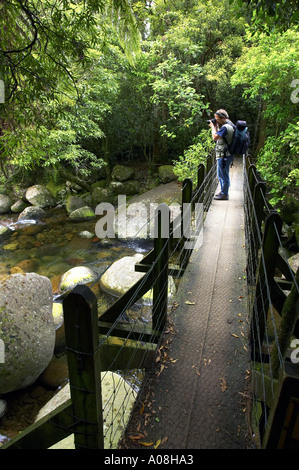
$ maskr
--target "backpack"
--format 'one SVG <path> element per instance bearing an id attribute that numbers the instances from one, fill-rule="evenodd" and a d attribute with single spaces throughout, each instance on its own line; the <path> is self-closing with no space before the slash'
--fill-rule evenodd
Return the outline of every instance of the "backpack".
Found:
<path id="1" fill-rule="evenodd" d="M 241 155 L 245 154 L 249 147 L 250 143 L 250 136 L 246 121 L 238 120 L 234 126 L 233 123 L 228 123 L 233 125 L 234 129 L 233 139 L 229 146 L 227 142 L 227 151 L 229 151 L 231 155 Z"/>

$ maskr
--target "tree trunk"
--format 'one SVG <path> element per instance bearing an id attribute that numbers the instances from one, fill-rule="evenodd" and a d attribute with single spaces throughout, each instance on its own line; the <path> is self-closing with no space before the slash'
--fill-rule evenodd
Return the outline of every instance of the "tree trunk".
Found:
<path id="1" fill-rule="evenodd" d="M 261 105 L 262 108 L 260 114 L 260 118 L 258 124 L 258 142 L 255 154 L 257 155 L 263 147 L 265 143 L 267 137 L 266 132 L 267 123 L 265 117 L 264 118 L 264 113 L 266 109 L 266 105 L 263 101 Z"/>

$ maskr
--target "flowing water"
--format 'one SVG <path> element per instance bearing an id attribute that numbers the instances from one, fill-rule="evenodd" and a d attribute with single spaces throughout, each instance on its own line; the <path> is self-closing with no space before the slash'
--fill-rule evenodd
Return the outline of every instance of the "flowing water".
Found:
<path id="1" fill-rule="evenodd" d="M 132 241 L 99 239 L 95 234 L 96 219 L 78 222 L 69 221 L 64 208 L 48 211 L 46 217 L 40 221 L 17 221 L 17 215 L 1 216 L 0 223 L 11 229 L 10 237 L 0 242 L 0 280 L 10 274 L 21 272 L 33 272 L 48 277 L 52 283 L 53 293 L 53 300 L 59 293 L 59 284 L 62 274 L 76 266 L 83 266 L 92 268 L 100 276 L 115 261 L 125 256 L 131 256 L 137 253 L 147 253 L 152 247 L 150 241 Z M 32 423 L 38 411 L 55 393 L 54 387 L 48 386 L 38 380 L 35 384 L 25 389 L 8 394 L 2 397 L 7 403 L 6 413 L 0 421 L 0 444 L 11 438 Z M 61 376 L 61 382 L 67 379 L 67 370 L 64 357 L 56 367 Z M 106 295 L 103 293 L 98 291 L 98 295 Z"/>

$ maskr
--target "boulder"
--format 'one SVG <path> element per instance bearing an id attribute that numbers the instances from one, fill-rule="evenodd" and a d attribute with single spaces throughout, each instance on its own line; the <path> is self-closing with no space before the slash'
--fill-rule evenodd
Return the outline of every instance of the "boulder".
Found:
<path id="1" fill-rule="evenodd" d="M 0 214 L 4 214 L 10 212 L 10 210 L 12 203 L 13 203 L 11 198 L 8 196 L 4 194 L 0 194 Z"/>
<path id="2" fill-rule="evenodd" d="M 5 394 L 32 385 L 47 366 L 52 358 L 55 345 L 55 331 L 52 313 L 53 294 L 50 279 L 35 273 L 28 274 L 14 274 L 9 276 L 4 280 L 0 281 L 0 336 L 5 346 L 5 361 L 0 368 L 0 394 Z"/>
<path id="3" fill-rule="evenodd" d="M 48 189 L 45 186 L 41 185 L 34 185 L 27 189 L 25 196 L 26 198 L 32 205 L 44 208 L 54 207 L 56 203 L 55 199 Z"/>
<path id="4" fill-rule="evenodd" d="M 68 213 L 69 214 L 78 209 L 85 206 L 86 204 L 84 200 L 80 197 L 71 195 L 68 195 L 65 202 L 65 206 Z"/>
<path id="5" fill-rule="evenodd" d="M 171 165 L 163 165 L 158 168 L 158 174 L 160 181 L 164 184 L 174 181 L 178 179 L 178 177 L 174 172 L 174 167 Z"/>
<path id="6" fill-rule="evenodd" d="M 25 208 L 29 206 L 29 203 L 26 202 L 21 199 L 19 199 L 11 206 L 10 210 L 14 213 L 21 213 Z"/>
<path id="7" fill-rule="evenodd" d="M 100 180 L 98 181 L 97 181 L 91 184 L 92 191 L 93 190 L 96 188 L 106 188 L 107 186 L 107 181 L 105 180 Z"/>
<path id="8" fill-rule="evenodd" d="M 100 285 L 103 290 L 108 293 L 115 296 L 121 296 L 133 285 L 141 278 L 144 276 L 144 273 L 138 272 L 135 271 L 135 264 L 141 261 L 144 255 L 141 254 L 137 254 L 133 256 L 126 256 L 114 262 L 106 271 L 103 275 L 100 280 Z"/>
<path id="9" fill-rule="evenodd" d="M 46 213 L 41 207 L 35 206 L 28 206 L 20 213 L 18 217 L 18 221 L 22 220 L 29 220 L 33 219 L 35 220 L 43 217 L 47 214 Z"/>
<path id="10" fill-rule="evenodd" d="M 120 297 L 140 279 L 144 276 L 144 273 L 135 271 L 135 265 L 143 259 L 143 254 L 138 253 L 133 256 L 126 256 L 114 262 L 104 273 L 100 280 L 100 285 L 102 290 L 114 296 Z M 170 275 L 168 278 L 168 297 L 170 298 L 174 295 L 176 290 L 173 279 Z M 142 304 L 147 305 L 151 305 L 153 300 L 152 288 L 142 298 Z"/>
<path id="11" fill-rule="evenodd" d="M 78 266 L 73 268 L 72 268 L 62 275 L 60 283 L 59 288 L 61 292 L 65 292 L 73 289 L 76 285 L 81 284 L 89 284 L 97 279 L 97 273 L 90 268 L 82 266 Z"/>
<path id="12" fill-rule="evenodd" d="M 174 181 L 169 183 L 160 185 L 152 189 L 141 195 L 135 196 L 130 199 L 129 203 L 120 201 L 118 203 L 118 207 L 114 214 L 113 225 L 113 229 L 114 233 L 122 238 L 144 239 L 153 237 L 155 222 L 154 218 L 155 210 L 161 203 L 165 203 L 170 207 L 172 220 L 180 211 L 181 196 L 182 192 L 180 182 Z M 120 204 L 126 204 L 126 210 L 119 210 Z"/>
<path id="13" fill-rule="evenodd" d="M 94 187 L 92 191 L 92 197 L 95 206 L 103 202 L 106 203 L 111 203 L 113 198 L 113 192 L 111 188 L 108 188 Z"/>
<path id="14" fill-rule="evenodd" d="M 95 218 L 95 214 L 92 208 L 88 206 L 83 206 L 73 211 L 69 214 L 69 218 L 74 221 L 78 221 L 90 219 Z"/>
<path id="15" fill-rule="evenodd" d="M 136 399 L 136 393 L 130 385 L 119 375 L 110 371 L 101 373 L 102 402 L 104 427 L 103 431 L 104 437 L 104 449 L 117 448 L 118 443 L 124 432 L 134 404 Z M 36 422 L 61 405 L 70 399 L 70 388 L 68 383 L 42 408 L 36 418 Z M 51 449 L 74 449 L 74 436 L 73 434 L 59 442 L 51 447 Z"/>
<path id="16" fill-rule="evenodd" d="M 127 180 L 123 182 L 117 181 L 113 181 L 110 183 L 110 187 L 115 195 L 126 195 L 128 196 L 138 194 L 140 189 L 140 182 L 136 180 Z"/>
<path id="17" fill-rule="evenodd" d="M 112 170 L 112 178 L 116 180 L 121 182 L 126 181 L 130 179 L 134 176 L 134 168 L 129 167 L 122 165 L 115 165 Z"/>

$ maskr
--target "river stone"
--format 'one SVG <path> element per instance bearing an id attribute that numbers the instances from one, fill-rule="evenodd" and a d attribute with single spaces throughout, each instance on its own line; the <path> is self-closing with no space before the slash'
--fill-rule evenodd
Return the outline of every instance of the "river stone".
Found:
<path id="1" fill-rule="evenodd" d="M 44 217 L 46 214 L 44 210 L 40 207 L 36 206 L 28 206 L 19 214 L 18 219 L 19 220 L 23 220 L 21 219 L 28 220 L 34 219 L 35 220 Z"/>
<path id="2" fill-rule="evenodd" d="M 81 238 L 90 239 L 94 237 L 95 236 L 94 233 L 91 232 L 87 230 L 85 230 L 83 231 L 78 234 Z"/>
<path id="3" fill-rule="evenodd" d="M 0 225 L 0 241 L 2 241 L 8 238 L 12 234 L 12 230 L 7 227 L 3 225 Z"/>
<path id="4" fill-rule="evenodd" d="M 72 268 L 62 275 L 59 288 L 61 292 L 66 292 L 64 291 L 72 290 L 76 285 L 81 284 L 88 284 L 96 280 L 97 276 L 96 272 L 90 268 L 82 266 L 79 266 Z"/>
<path id="5" fill-rule="evenodd" d="M 4 194 L 0 194 L 0 214 L 4 214 L 8 212 L 10 212 L 10 208 L 12 204 L 12 201 L 10 197 Z"/>
<path id="6" fill-rule="evenodd" d="M 104 435 L 104 449 L 116 448 L 121 437 L 125 429 L 136 398 L 136 393 L 130 385 L 119 375 L 111 371 L 101 373 L 102 402 L 104 427 L 103 431 Z M 36 422 L 61 405 L 70 399 L 70 388 L 68 383 L 42 408 L 36 418 Z M 74 449 L 74 436 L 73 434 L 59 442 L 51 447 L 51 449 Z"/>
<path id="7" fill-rule="evenodd" d="M 63 311 L 63 306 L 62 302 L 53 302 L 53 306 L 52 311 L 53 318 L 55 330 L 57 330 L 62 324 L 64 320 Z"/>
<path id="8" fill-rule="evenodd" d="M 95 187 L 92 191 L 92 198 L 95 206 L 96 205 L 102 203 L 111 203 L 113 199 L 113 192 L 111 188 L 106 188 Z"/>
<path id="9" fill-rule="evenodd" d="M 174 167 L 171 165 L 163 165 L 158 168 L 158 174 L 160 181 L 164 184 L 174 181 L 178 179 L 178 177 L 174 172 Z"/>
<path id="10" fill-rule="evenodd" d="M 126 256 L 114 262 L 107 270 L 103 275 L 100 280 L 100 285 L 102 289 L 106 292 L 115 296 L 121 296 L 133 285 L 141 278 L 144 276 L 144 273 L 138 272 L 135 271 L 135 264 L 139 262 L 143 259 L 143 254 L 136 254 L 133 256 Z"/>
<path id="11" fill-rule="evenodd" d="M 118 181 L 122 181 L 120 182 L 126 181 L 132 178 L 134 174 L 134 168 L 129 167 L 122 165 L 116 165 L 113 167 L 112 174 L 112 178 L 116 179 Z"/>
<path id="12" fill-rule="evenodd" d="M 21 199 L 20 199 L 14 203 L 11 207 L 10 210 L 14 213 L 21 213 L 25 208 L 29 206 L 29 204 Z"/>
<path id="13" fill-rule="evenodd" d="M 81 207 L 73 211 L 69 214 L 69 218 L 76 221 L 79 220 L 83 220 L 88 219 L 95 218 L 95 214 L 92 208 L 88 206 L 83 206 L 85 207 Z"/>
<path id="14" fill-rule="evenodd" d="M 138 281 L 144 276 L 144 273 L 135 271 L 135 264 L 140 262 L 143 258 L 143 254 L 136 254 L 133 256 L 126 256 L 114 262 L 106 271 L 100 279 L 100 285 L 103 291 L 118 297 L 121 296 Z M 173 278 L 168 275 L 168 298 L 171 299 L 175 293 L 176 289 Z M 153 301 L 153 293 L 151 288 L 142 298 L 142 303 L 145 305 L 151 305 Z"/>
<path id="15" fill-rule="evenodd" d="M 80 197 L 78 196 L 68 195 L 65 202 L 65 206 L 68 213 L 69 214 L 71 214 L 73 211 L 85 206 L 86 204 L 84 200 Z"/>
<path id="16" fill-rule="evenodd" d="M 53 298 L 51 281 L 47 278 L 34 273 L 14 274 L 9 276 L 4 280 L 0 281 L 0 336 L 5 346 L 5 361 L 0 368 L 0 394 L 5 394 L 28 386 L 33 384 L 49 363 L 53 354 L 55 343 L 55 331 L 52 313 L 52 306 Z"/>
<path id="17" fill-rule="evenodd" d="M 171 220 L 177 216 L 180 212 L 181 196 L 181 183 L 174 181 L 166 184 L 162 184 L 140 195 L 132 197 L 128 204 L 125 197 L 121 201 L 121 196 L 118 196 L 118 207 L 114 214 L 113 225 L 113 231 L 117 237 L 131 239 L 141 239 L 152 238 L 154 232 L 155 220 L 154 216 L 156 208 L 162 203 L 169 205 L 171 216 Z M 120 205 L 125 206 L 120 211 Z"/>
<path id="18" fill-rule="evenodd" d="M 37 206 L 42 208 L 46 208 L 55 206 L 55 200 L 53 196 L 50 192 L 45 186 L 41 185 L 34 185 L 27 189 L 25 196 L 26 198 L 32 205 Z"/>
<path id="19" fill-rule="evenodd" d="M 128 180 L 124 181 L 113 181 L 110 183 L 110 187 L 115 195 L 134 195 L 139 193 L 140 187 L 140 182 L 136 180 Z"/>

